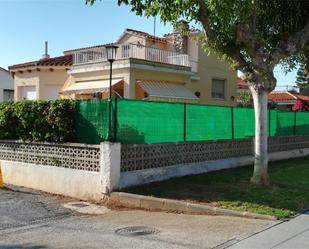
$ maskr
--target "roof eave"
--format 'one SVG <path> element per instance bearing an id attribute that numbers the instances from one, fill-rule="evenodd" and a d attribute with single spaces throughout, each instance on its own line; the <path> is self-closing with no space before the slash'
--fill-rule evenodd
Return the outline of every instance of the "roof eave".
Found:
<path id="1" fill-rule="evenodd" d="M 24 67 L 9 69 L 9 72 L 16 72 L 29 70 L 44 69 L 49 69 L 51 68 L 56 70 L 59 69 L 66 69 L 71 67 L 71 65 L 63 66 L 54 66 L 50 65 L 52 66 L 34 66 Z"/>
<path id="2" fill-rule="evenodd" d="M 2 70 L 6 72 L 8 72 L 10 71 L 4 68 L 0 67 L 0 70 Z"/>

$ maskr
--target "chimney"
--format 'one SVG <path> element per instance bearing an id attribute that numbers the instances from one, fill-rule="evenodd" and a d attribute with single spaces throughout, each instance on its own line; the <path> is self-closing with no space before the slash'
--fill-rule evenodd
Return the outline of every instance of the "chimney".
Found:
<path id="1" fill-rule="evenodd" d="M 48 53 L 48 41 L 45 41 L 45 52 L 42 56 L 42 59 L 46 59 L 50 58 L 50 55 Z"/>
<path id="2" fill-rule="evenodd" d="M 174 44 L 173 44 L 175 51 L 183 54 L 187 54 L 188 50 L 188 35 L 189 27 L 188 22 L 187 22 L 183 20 L 181 21 L 180 21 L 175 25 L 174 26 L 173 30 Z"/>

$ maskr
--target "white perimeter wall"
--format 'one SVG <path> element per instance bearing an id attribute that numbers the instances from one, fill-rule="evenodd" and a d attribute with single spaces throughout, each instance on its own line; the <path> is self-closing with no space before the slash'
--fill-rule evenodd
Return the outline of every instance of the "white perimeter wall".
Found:
<path id="1" fill-rule="evenodd" d="M 100 173 L 80 170 L 71 169 L 60 167 L 40 165 L 18 162 L 0 160 L 1 164 L 2 176 L 5 183 L 44 191 L 55 194 L 59 194 L 85 200 L 100 200 L 102 196 L 101 192 Z"/>
<path id="2" fill-rule="evenodd" d="M 177 165 L 151 169 L 126 172 L 120 172 L 120 144 L 114 143 L 102 143 L 100 147 L 101 152 L 100 159 L 100 172 L 94 172 L 54 166 L 39 165 L 30 163 L 12 161 L 0 160 L 3 180 L 6 184 L 10 184 L 40 190 L 51 193 L 65 195 L 84 200 L 93 200 L 97 201 L 101 200 L 104 195 L 116 190 L 138 185 L 165 180 L 174 177 L 178 177 L 187 175 L 198 174 L 225 169 L 238 167 L 253 164 L 254 156 L 248 156 L 210 161 L 197 163 Z M 269 160 L 274 161 L 309 156 L 309 148 L 271 153 L 269 155 Z"/>
<path id="3" fill-rule="evenodd" d="M 127 188 L 127 187 L 140 185 L 148 183 L 161 181 L 169 179 L 175 177 L 179 177 L 189 175 L 199 174 L 226 169 L 233 168 L 250 165 L 253 165 L 254 161 L 254 156 L 245 156 L 243 157 L 238 157 L 211 161 L 196 163 L 187 164 L 183 164 L 166 167 L 143 170 L 125 172 L 121 173 L 119 184 L 119 189 Z M 305 149 L 299 149 L 279 152 L 269 153 L 269 161 L 278 161 L 293 158 L 297 158 L 307 156 L 309 155 L 309 149 L 307 148 Z"/>

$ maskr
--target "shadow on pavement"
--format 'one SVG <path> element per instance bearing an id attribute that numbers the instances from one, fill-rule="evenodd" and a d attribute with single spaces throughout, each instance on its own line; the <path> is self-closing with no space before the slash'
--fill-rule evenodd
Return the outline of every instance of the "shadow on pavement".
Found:
<path id="1" fill-rule="evenodd" d="M 0 249 L 40 249 L 47 248 L 46 246 L 38 245 L 24 244 L 26 245 L 0 245 Z"/>

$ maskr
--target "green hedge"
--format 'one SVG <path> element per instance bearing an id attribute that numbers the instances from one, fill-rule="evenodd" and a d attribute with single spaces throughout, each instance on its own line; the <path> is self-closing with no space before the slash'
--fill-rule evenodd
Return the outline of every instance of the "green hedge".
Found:
<path id="1" fill-rule="evenodd" d="M 6 103 L 0 104 L 0 139 L 20 139 L 26 141 L 36 141 L 59 142 L 71 142 L 75 141 L 75 135 L 74 122 L 76 110 L 75 106 L 76 102 L 69 100 L 57 100 L 55 101 L 25 101 Z"/>

